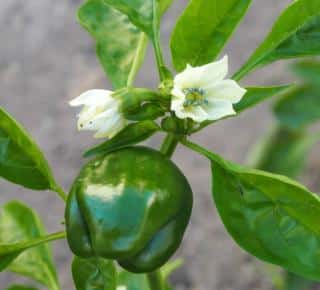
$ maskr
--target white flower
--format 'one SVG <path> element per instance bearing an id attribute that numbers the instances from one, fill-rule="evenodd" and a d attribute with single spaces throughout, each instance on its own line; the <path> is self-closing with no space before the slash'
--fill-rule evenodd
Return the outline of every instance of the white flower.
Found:
<path id="1" fill-rule="evenodd" d="M 199 123 L 208 120 L 216 120 L 234 114 L 233 104 L 238 103 L 246 92 L 246 90 L 242 88 L 234 81 L 230 79 L 225 79 L 228 72 L 228 58 L 226 55 L 222 60 L 198 67 L 187 66 L 185 70 L 177 75 L 174 80 L 174 87 L 171 93 L 173 96 L 171 103 L 171 110 L 175 112 L 176 116 L 181 119 L 190 118 Z"/>
<path id="2" fill-rule="evenodd" d="M 111 138 L 115 135 L 122 129 L 123 129 L 127 122 L 126 120 L 120 112 L 120 101 L 112 96 L 113 92 L 106 90 L 89 90 L 78 97 L 74 99 L 70 102 L 70 106 L 84 106 L 82 110 L 78 116 L 78 130 L 86 130 L 97 131 L 94 137 L 97 138 L 102 138 L 107 137 Z"/>

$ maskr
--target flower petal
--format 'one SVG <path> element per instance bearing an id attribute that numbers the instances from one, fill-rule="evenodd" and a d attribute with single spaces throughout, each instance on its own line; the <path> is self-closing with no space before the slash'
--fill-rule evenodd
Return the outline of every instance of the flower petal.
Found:
<path id="1" fill-rule="evenodd" d="M 81 130 L 99 130 L 102 125 L 110 119 L 115 117 L 119 115 L 120 116 L 117 111 L 119 109 L 115 107 L 113 107 L 101 112 L 94 112 L 90 114 L 87 112 L 81 113 L 79 116 L 78 125 L 78 129 Z M 88 110 L 92 110 L 91 106 Z"/>
<path id="2" fill-rule="evenodd" d="M 171 110 L 176 112 L 177 111 L 181 110 L 183 109 L 184 99 L 180 98 L 173 98 L 171 102 Z"/>
<path id="3" fill-rule="evenodd" d="M 111 96 L 113 92 L 108 90 L 102 90 L 94 89 L 96 90 L 91 90 L 87 91 L 69 102 L 70 106 L 79 106 L 83 105 L 94 106 L 98 106 L 105 105 L 114 100 L 115 99 Z"/>
<path id="4" fill-rule="evenodd" d="M 192 67 L 189 65 L 187 65 L 186 69 L 180 73 L 176 75 L 175 79 L 174 80 L 174 86 L 175 88 L 179 88 L 181 90 L 185 88 L 192 88 L 197 87 L 199 86 L 202 74 L 202 70 L 201 67 Z"/>
<path id="5" fill-rule="evenodd" d="M 238 83 L 233 80 L 223 80 L 217 83 L 214 83 L 205 87 L 204 88 L 206 98 L 210 101 L 211 100 L 216 99 L 227 100 L 232 103 L 238 103 L 242 98 L 246 92 L 246 90 L 238 85 Z"/>
<path id="6" fill-rule="evenodd" d="M 226 76 L 228 72 L 228 57 L 226 56 L 218 61 L 210 63 L 206 65 L 194 67 L 188 65 L 184 71 L 175 76 L 174 83 L 175 87 L 177 87 L 181 89 L 186 88 L 201 88 L 211 83 L 217 82 L 223 80 Z"/>
<path id="7" fill-rule="evenodd" d="M 104 138 L 106 137 L 111 138 L 124 128 L 127 123 L 127 121 L 119 115 L 116 115 L 112 118 L 111 118 L 101 126 L 94 136 L 94 138 Z"/>
<path id="8" fill-rule="evenodd" d="M 190 118 L 196 122 L 201 122 L 207 119 L 208 119 L 208 115 L 204 109 L 200 106 L 189 107 L 185 107 L 183 106 L 184 102 L 184 100 L 178 99 L 174 99 L 171 104 L 171 110 L 175 112 L 176 116 L 181 119 L 183 119 Z"/>
<path id="9" fill-rule="evenodd" d="M 97 115 L 97 111 L 96 107 L 90 106 L 84 106 L 84 107 L 80 113 L 78 115 L 78 130 L 83 130 L 86 126 L 87 122 L 88 124 L 90 120 L 91 120 Z"/>
<path id="10" fill-rule="evenodd" d="M 211 84 L 222 81 L 227 75 L 228 73 L 228 57 L 226 54 L 221 60 L 214 62 L 208 64 L 201 67 L 200 67 L 202 71 L 201 73 L 200 86 L 202 89 Z"/>
<path id="11" fill-rule="evenodd" d="M 171 94 L 175 97 L 173 98 L 177 98 L 180 99 L 184 101 L 186 98 L 186 96 L 180 88 L 176 87 L 174 87 L 171 92 Z"/>
<path id="12" fill-rule="evenodd" d="M 236 114 L 236 113 L 233 108 L 232 103 L 229 101 L 217 99 L 213 99 L 215 100 L 211 100 L 209 104 L 206 106 L 204 108 L 208 115 L 207 119 L 210 120 L 217 120 L 222 118 L 228 116 Z"/>

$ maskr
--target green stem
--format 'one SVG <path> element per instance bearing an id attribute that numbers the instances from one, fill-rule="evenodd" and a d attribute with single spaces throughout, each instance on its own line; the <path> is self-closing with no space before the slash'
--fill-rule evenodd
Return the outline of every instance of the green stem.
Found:
<path id="1" fill-rule="evenodd" d="M 27 241 L 14 244 L 10 244 L 10 246 L 9 246 L 12 250 L 14 252 L 21 251 L 38 246 L 42 244 L 57 240 L 63 239 L 66 237 L 66 233 L 64 232 L 58 232 L 45 236 L 36 238 L 32 240 Z M 8 252 L 10 251 L 9 249 Z"/>
<path id="2" fill-rule="evenodd" d="M 66 238 L 66 232 L 64 231 L 59 232 L 53 233 L 51 234 L 41 238 L 41 243 L 45 243 L 53 241 L 62 239 Z M 40 242 L 39 243 L 40 245 Z"/>
<path id="3" fill-rule="evenodd" d="M 164 63 L 164 59 L 162 53 L 162 51 L 160 45 L 158 37 L 157 39 L 153 40 L 153 44 L 155 52 L 156 60 L 159 73 L 160 79 L 162 81 L 164 81 L 166 78 L 166 74 L 164 70 L 165 66 Z"/>
<path id="4" fill-rule="evenodd" d="M 135 78 L 142 63 L 144 58 L 147 45 L 148 41 L 148 38 L 146 34 L 142 32 L 140 35 L 138 45 L 134 59 L 128 78 L 127 83 L 127 87 L 131 87 L 133 85 Z"/>
<path id="5" fill-rule="evenodd" d="M 161 146 L 160 152 L 161 151 L 166 157 L 170 158 L 173 154 L 178 144 L 178 140 L 174 134 L 170 134 L 170 132 L 166 137 Z"/>
<path id="6" fill-rule="evenodd" d="M 250 73 L 257 69 L 258 67 L 258 65 L 257 64 L 262 60 L 260 59 L 255 62 L 256 63 L 251 64 L 250 62 L 245 63 L 232 77 L 232 79 L 238 82 Z"/>
<path id="7" fill-rule="evenodd" d="M 241 69 L 235 73 L 232 77 L 232 79 L 238 82 L 242 79 L 252 71 L 252 68 L 247 68 L 249 69 Z"/>
<path id="8" fill-rule="evenodd" d="M 54 190 L 65 202 L 67 199 L 67 195 L 64 191 L 60 186 L 56 185 L 54 189 Z"/>
<path id="9" fill-rule="evenodd" d="M 160 271 L 157 271 L 149 273 L 148 272 L 147 277 L 149 282 L 150 290 L 164 290 L 163 279 Z"/>
<path id="10" fill-rule="evenodd" d="M 163 81 L 166 79 L 166 75 L 165 68 L 164 60 L 160 43 L 160 15 L 158 10 L 159 8 L 157 3 L 158 2 L 154 0 L 153 7 L 153 32 L 152 41 L 155 53 L 158 70 L 159 72 L 160 80 Z"/>

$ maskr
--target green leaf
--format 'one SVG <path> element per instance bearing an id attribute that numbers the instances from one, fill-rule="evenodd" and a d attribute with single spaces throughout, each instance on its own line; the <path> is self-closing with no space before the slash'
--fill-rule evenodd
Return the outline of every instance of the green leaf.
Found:
<path id="1" fill-rule="evenodd" d="M 124 14 L 128 16 L 132 23 L 146 33 L 153 39 L 154 35 L 158 32 L 159 26 L 158 22 L 161 15 L 163 15 L 170 6 L 174 0 L 102 0 L 107 4 L 115 8 Z"/>
<path id="2" fill-rule="evenodd" d="M 286 283 L 284 288 L 282 289 L 287 290 L 310 290 L 314 284 L 314 282 L 303 278 L 294 274 L 294 273 L 287 272 L 283 275 L 285 275 L 285 281 Z"/>
<path id="3" fill-rule="evenodd" d="M 188 142 L 183 142 L 186 146 L 202 154 L 211 161 L 213 182 L 212 191 L 217 208 L 225 226 L 236 242 L 245 250 L 262 260 L 278 265 L 307 278 L 320 280 L 320 226 L 318 222 L 320 218 L 320 198 L 298 183 L 286 177 L 243 167 L 234 163 L 224 160 L 217 155 L 206 150 L 198 145 Z"/>
<path id="4" fill-rule="evenodd" d="M 117 275 L 115 266 L 113 262 L 111 261 L 99 258 L 85 259 L 75 257 L 72 264 L 72 273 L 74 282 L 77 290 L 116 290 L 116 285 Z"/>
<path id="5" fill-rule="evenodd" d="M 31 287 L 20 285 L 13 285 L 5 289 L 8 290 L 38 290 L 37 288 Z"/>
<path id="6" fill-rule="evenodd" d="M 305 82 L 309 83 L 314 86 L 320 87 L 320 61 L 315 59 L 310 59 L 312 60 L 306 60 L 298 62 L 297 62 L 292 66 L 294 71 L 295 72 L 301 77 L 302 77 Z"/>
<path id="7" fill-rule="evenodd" d="M 240 102 L 234 105 L 234 108 L 237 113 L 239 113 L 255 105 L 272 97 L 280 94 L 292 87 L 292 85 L 282 85 L 284 86 L 266 87 L 252 87 L 246 88 L 247 91 Z"/>
<path id="8" fill-rule="evenodd" d="M 113 7 L 123 13 L 127 15 L 133 24 L 135 25 L 144 32 L 149 35 L 152 40 L 155 34 L 154 29 L 159 29 L 154 27 L 154 23 L 158 21 L 160 15 L 155 15 L 155 11 L 158 11 L 158 4 L 159 0 L 102 0 L 107 4 Z M 164 8 L 167 6 L 164 4 Z"/>
<path id="9" fill-rule="evenodd" d="M 304 86 L 300 86 L 293 89 L 284 94 L 277 102 L 274 107 L 274 112 L 279 122 L 283 125 L 295 130 L 300 129 L 320 120 L 320 94 L 317 88 L 308 85 Z"/>
<path id="10" fill-rule="evenodd" d="M 245 64 L 234 76 L 234 79 L 238 80 L 253 70 L 257 68 L 281 59 L 285 59 L 309 56 L 320 54 L 320 2 L 317 0 L 297 0 L 292 2 L 289 6 L 281 15 L 275 23 L 270 33 Z"/>
<path id="11" fill-rule="evenodd" d="M 308 153 L 313 145 L 320 137 L 316 135 L 310 135 L 303 131 L 293 131 L 285 127 L 277 126 L 272 132 L 265 137 L 265 139 L 258 143 L 251 154 L 251 159 L 249 164 L 253 167 L 279 174 L 282 174 L 292 178 L 297 178 L 304 169 Z M 277 289 L 290 290 L 309 290 L 313 282 L 297 275 L 289 272 L 282 273 L 278 267 L 269 265 L 268 269 L 273 275 L 273 283 Z"/>
<path id="12" fill-rule="evenodd" d="M 0 176 L 12 182 L 31 189 L 40 190 L 48 189 L 57 190 L 57 186 L 47 162 L 42 152 L 23 127 L 6 112 L 0 106 Z"/>
<path id="13" fill-rule="evenodd" d="M 305 165 L 307 153 L 311 148 L 320 138 L 320 136 L 316 134 L 310 135 L 303 131 L 293 131 L 285 127 L 276 127 L 270 135 L 266 136 L 266 138 L 260 142 L 252 153 L 249 164 L 253 167 L 294 178 L 298 177 Z"/>
<path id="14" fill-rule="evenodd" d="M 108 5 L 104 4 L 104 0 L 89 0 L 82 5 L 78 11 L 78 18 L 81 25 L 88 30 L 97 43 L 96 48 L 97 55 L 107 75 L 109 76 L 114 88 L 120 88 L 126 86 L 131 74 L 136 72 L 132 70 L 140 68 L 145 52 L 147 44 L 147 39 L 129 20 L 127 16 L 121 13 Z"/>
<path id="15" fill-rule="evenodd" d="M 213 61 L 218 55 L 237 26 L 245 14 L 252 0 L 191 0 L 189 4 L 178 21 L 172 35 L 171 42 L 171 49 L 174 65 L 177 71 L 184 70 L 187 64 L 195 66 L 203 65 Z"/>
<path id="16" fill-rule="evenodd" d="M 7 266 L 9 271 L 28 277 L 35 280 L 53 290 L 60 290 L 50 248 L 47 244 L 40 244 L 46 240 L 52 240 L 47 238 L 49 237 L 41 238 L 46 235 L 46 233 L 40 219 L 35 212 L 23 204 L 17 201 L 12 201 L 4 205 L 1 213 L 0 224 L 0 255 L 1 259 L 0 268 L 2 270 Z M 22 252 L 27 249 L 27 251 Z"/>
<path id="17" fill-rule="evenodd" d="M 149 138 L 155 133 L 160 130 L 160 127 L 153 121 L 146 120 L 148 121 L 144 121 L 130 124 L 121 131 L 113 138 L 99 145 L 88 150 L 84 155 L 86 157 L 92 156 L 98 154 L 106 154 L 113 151 L 130 145 L 134 145 L 139 143 Z"/>

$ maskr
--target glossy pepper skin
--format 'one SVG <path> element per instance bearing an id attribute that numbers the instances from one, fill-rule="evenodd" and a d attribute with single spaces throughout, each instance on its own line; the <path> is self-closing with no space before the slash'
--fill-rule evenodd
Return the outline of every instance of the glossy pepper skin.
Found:
<path id="1" fill-rule="evenodd" d="M 75 255 L 85 258 L 96 256 L 104 258 L 117 260 L 122 267 L 129 271 L 137 273 L 150 272 L 160 267 L 174 254 L 181 242 L 190 218 L 193 200 L 191 188 L 186 178 L 174 163 L 155 150 L 143 147 L 128 147 L 90 161 L 82 170 L 74 183 L 68 198 L 65 217 L 69 246 Z"/>

